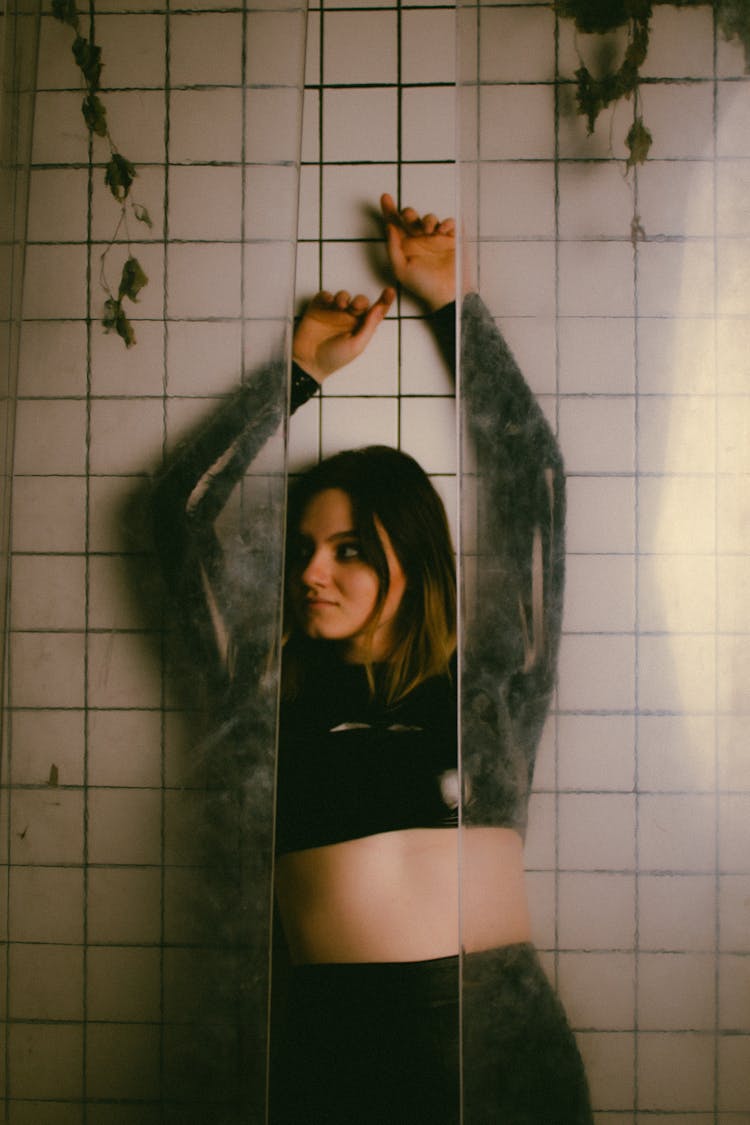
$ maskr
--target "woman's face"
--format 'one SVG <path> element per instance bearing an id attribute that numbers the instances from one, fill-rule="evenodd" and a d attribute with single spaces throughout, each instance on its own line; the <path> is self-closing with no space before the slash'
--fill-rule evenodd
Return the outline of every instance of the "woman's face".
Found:
<path id="1" fill-rule="evenodd" d="M 339 489 L 326 489 L 312 497 L 303 513 L 299 529 L 299 559 L 292 571 L 292 596 L 294 609 L 300 626 L 309 637 L 341 642 L 344 659 L 353 663 L 367 659 L 367 627 L 379 595 L 379 582 L 375 570 L 362 558 L 360 541 L 355 528 L 351 502 L 347 493 Z M 387 657 L 392 635 L 392 624 L 402 599 L 406 584 L 404 573 L 385 529 L 375 520 L 388 565 L 389 587 L 369 653 L 376 660 Z"/>

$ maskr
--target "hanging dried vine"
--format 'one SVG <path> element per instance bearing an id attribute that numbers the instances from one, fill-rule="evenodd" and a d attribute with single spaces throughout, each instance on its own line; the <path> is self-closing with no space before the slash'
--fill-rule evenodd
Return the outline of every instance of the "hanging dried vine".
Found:
<path id="1" fill-rule="evenodd" d="M 625 141 L 629 153 L 627 167 L 644 163 L 647 158 L 653 139 L 640 114 L 638 95 L 641 68 L 646 58 L 649 44 L 650 24 L 654 4 L 667 3 L 680 7 L 710 4 L 716 11 L 718 25 L 725 38 L 739 38 L 745 50 L 746 70 L 750 73 L 750 0 L 555 0 L 555 10 L 559 16 L 573 20 L 578 31 L 590 34 L 605 34 L 627 25 L 628 31 L 628 45 L 619 69 L 596 79 L 583 62 L 575 72 L 578 111 L 587 118 L 589 134 L 593 133 L 598 116 L 606 108 L 623 97 L 634 101 L 634 119 Z"/>
<path id="2" fill-rule="evenodd" d="M 75 33 L 72 49 L 74 60 L 80 71 L 85 89 L 81 110 L 89 133 L 105 139 L 109 146 L 110 156 L 105 168 L 104 182 L 121 210 L 114 233 L 101 257 L 100 282 L 106 294 L 102 324 L 106 331 L 114 330 L 130 348 L 135 342 L 135 333 L 123 305 L 125 299 L 136 302 L 140 291 L 148 282 L 147 276 L 130 249 L 129 212 L 139 222 L 151 228 L 152 222 L 146 208 L 131 198 L 131 187 L 137 174 L 135 166 L 117 148 L 109 130 L 106 109 L 100 97 L 100 82 L 103 65 L 101 49 L 94 41 L 81 33 L 81 20 L 74 0 L 52 0 L 52 13 L 55 18 L 71 27 Z M 123 266 L 116 294 L 109 285 L 106 275 L 106 257 L 124 227 L 129 254 Z"/>

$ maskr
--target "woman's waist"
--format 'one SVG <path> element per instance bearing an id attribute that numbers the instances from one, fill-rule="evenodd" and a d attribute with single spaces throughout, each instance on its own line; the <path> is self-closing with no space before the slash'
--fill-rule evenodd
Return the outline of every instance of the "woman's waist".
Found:
<path id="1" fill-rule="evenodd" d="M 292 959 L 297 963 L 419 961 L 457 954 L 459 948 L 472 951 L 529 940 L 529 923 L 524 884 L 522 842 L 514 829 L 493 827 L 475 827 L 463 829 L 412 829 L 383 833 L 324 847 L 289 853 L 276 862 L 276 891 Z"/>

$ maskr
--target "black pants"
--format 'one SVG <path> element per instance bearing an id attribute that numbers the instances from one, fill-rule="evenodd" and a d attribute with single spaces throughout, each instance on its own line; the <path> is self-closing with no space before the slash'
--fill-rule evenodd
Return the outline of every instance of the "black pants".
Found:
<path id="1" fill-rule="evenodd" d="M 462 1097 L 465 1125 L 590 1125 L 592 1119 L 583 1067 L 568 1022 L 531 945 L 525 943 L 463 957 L 462 1005 L 459 1001 L 459 961 L 457 956 L 424 962 L 310 965 L 293 969 L 283 1031 L 273 1049 L 272 1124 L 281 1125 L 458 1125 Z M 459 1065 L 459 1027 L 463 1027 L 463 1068 Z"/>

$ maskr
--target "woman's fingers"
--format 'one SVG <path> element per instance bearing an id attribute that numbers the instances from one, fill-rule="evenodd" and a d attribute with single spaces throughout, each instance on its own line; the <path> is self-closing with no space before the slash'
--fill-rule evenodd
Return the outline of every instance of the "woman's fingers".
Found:
<path id="1" fill-rule="evenodd" d="M 384 193 L 381 197 L 381 208 L 384 217 L 389 224 L 396 224 L 409 234 L 432 234 L 436 233 L 450 235 L 455 234 L 455 220 L 451 217 L 441 220 L 432 212 L 428 213 L 421 217 L 414 207 L 407 206 L 399 210 L 390 194 Z"/>

